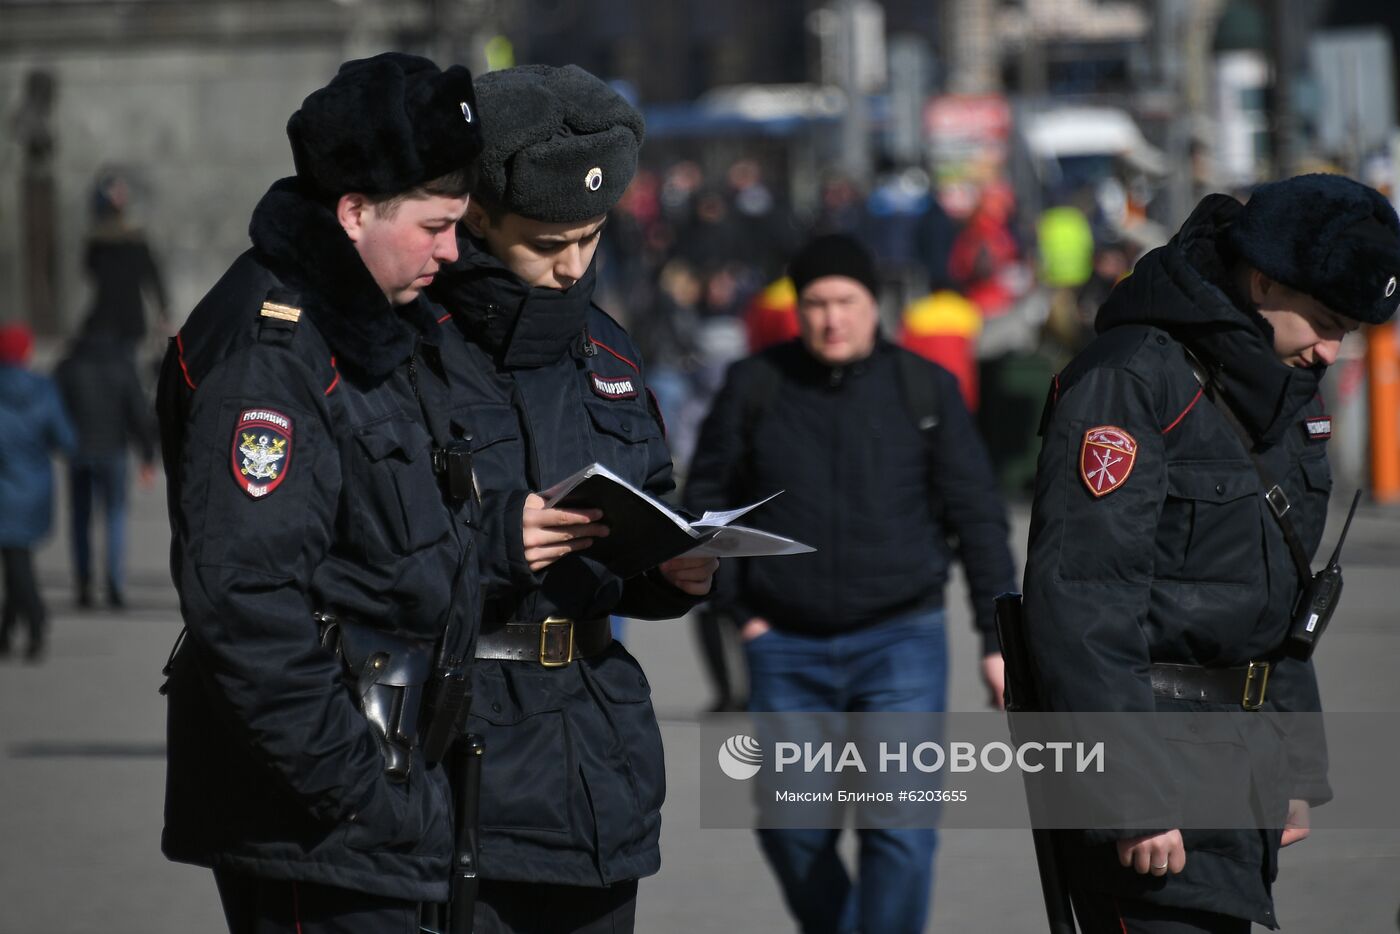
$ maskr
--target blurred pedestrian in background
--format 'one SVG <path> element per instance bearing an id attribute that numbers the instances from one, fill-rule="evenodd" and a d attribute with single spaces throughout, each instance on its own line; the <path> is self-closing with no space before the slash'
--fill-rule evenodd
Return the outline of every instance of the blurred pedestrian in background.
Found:
<path id="1" fill-rule="evenodd" d="M 639 315 L 631 332 L 643 357 L 649 363 L 648 386 L 654 394 L 666 424 L 668 443 L 676 461 L 684 463 L 693 449 L 695 435 L 704 413 L 703 401 L 698 412 L 694 410 L 698 399 L 704 394 L 697 379 L 701 366 L 700 339 L 703 322 L 703 284 L 693 268 L 682 259 L 673 259 L 663 267 L 657 280 L 657 292 L 651 314 Z"/>
<path id="2" fill-rule="evenodd" d="M 744 320 L 749 352 L 754 353 L 773 345 L 791 340 L 798 336 L 796 312 L 797 295 L 791 280 L 785 275 L 768 284 L 748 302 L 744 314 Z"/>
<path id="3" fill-rule="evenodd" d="M 905 309 L 901 318 L 898 339 L 900 346 L 938 364 L 956 377 L 965 404 L 970 411 L 977 412 L 980 403 L 976 345 L 982 326 L 982 314 L 977 305 L 951 289 L 942 288 L 917 300 Z"/>
<path id="4" fill-rule="evenodd" d="M 93 296 L 88 315 L 88 330 L 97 327 L 112 339 L 126 341 L 135 352 L 149 332 L 147 302 L 153 305 L 157 320 L 163 326 L 168 319 L 168 301 L 161 273 L 142 229 L 132 224 L 129 218 L 130 186 L 125 176 L 113 170 L 104 170 L 97 176 L 92 195 L 93 225 L 84 248 L 84 268 L 92 284 Z"/>
<path id="5" fill-rule="evenodd" d="M 100 503 L 106 530 L 106 601 L 112 609 L 124 608 L 124 559 L 128 478 L 128 447 L 136 446 L 140 459 L 139 478 L 143 489 L 154 484 L 155 429 L 153 411 L 143 390 L 128 344 L 115 335 L 102 319 L 91 319 L 90 326 L 72 344 L 54 374 L 76 431 L 77 444 L 69 463 L 71 538 L 77 605 L 86 608 L 93 606 L 90 530 L 95 502 Z"/>
<path id="6" fill-rule="evenodd" d="M 979 306 L 986 317 L 993 318 L 1007 313 L 1024 290 L 1024 283 L 1019 275 L 1021 250 L 1011 226 L 1015 199 L 1011 188 L 1004 184 L 986 185 L 970 217 L 954 240 L 948 262 L 949 273 L 960 291 Z"/>
<path id="7" fill-rule="evenodd" d="M 798 297 L 799 340 L 777 345 L 733 366 L 705 424 L 688 480 L 685 505 L 696 513 L 785 491 L 754 514 L 754 525 L 816 545 L 817 552 L 770 562 L 727 561 L 713 603 L 739 623 L 750 675 L 750 711 L 939 711 L 945 708 L 948 663 L 943 593 L 955 552 L 968 578 L 982 649 L 980 669 L 992 705 L 1000 704 L 1003 668 L 992 619 L 993 596 L 1011 587 L 1014 573 L 1005 512 L 986 455 L 952 374 L 880 337 L 877 298 L 880 289 L 873 258 L 855 238 L 839 234 L 818 237 L 803 248 L 788 266 Z M 760 830 L 760 844 L 803 931 L 920 932 L 929 912 L 936 833 L 933 829 L 861 829 L 858 879 L 853 881 L 836 850 L 840 829 Z"/>
<path id="8" fill-rule="evenodd" d="M 70 452 L 74 445 L 74 434 L 53 381 L 27 369 L 33 350 L 33 335 L 26 324 L 0 325 L 0 553 L 3 557 L 5 591 L 0 619 L 0 657 L 10 654 L 13 632 L 22 616 L 30 628 L 26 659 L 37 662 L 44 652 L 46 615 L 34 572 L 32 549 L 48 534 L 52 521 L 53 483 L 50 458 L 54 451 Z"/>

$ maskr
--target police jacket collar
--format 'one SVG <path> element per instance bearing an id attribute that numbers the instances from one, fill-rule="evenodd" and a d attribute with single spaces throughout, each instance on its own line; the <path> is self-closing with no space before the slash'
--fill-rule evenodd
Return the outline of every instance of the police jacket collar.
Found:
<path id="1" fill-rule="evenodd" d="M 1278 359 L 1273 347 L 1273 330 L 1254 308 L 1247 307 L 1228 278 L 1232 261 L 1223 248 L 1224 232 L 1238 218 L 1242 205 L 1225 194 L 1205 198 L 1170 243 L 1148 253 L 1138 262 L 1132 274 L 1114 289 L 1095 321 L 1099 333 L 1121 325 L 1146 324 L 1162 328 L 1185 345 L 1205 363 L 1215 384 L 1226 394 L 1239 418 L 1258 442 L 1268 445 L 1277 442 L 1300 409 L 1316 395 L 1324 367 L 1291 368 Z"/>
<path id="2" fill-rule="evenodd" d="M 508 368 L 528 368 L 549 365 L 583 345 L 588 311 L 593 299 L 596 262 L 591 264 L 583 277 L 566 291 L 528 286 L 485 248 L 479 240 L 465 235 L 459 238 L 460 259 L 440 273 L 430 291 L 432 298 L 447 307 L 467 337 L 491 353 L 499 365 Z"/>
<path id="3" fill-rule="evenodd" d="M 349 365 L 372 379 L 381 379 L 412 356 L 418 337 L 436 344 L 440 330 L 424 299 L 396 308 L 391 306 L 329 208 L 305 194 L 294 177 L 276 182 L 255 208 L 249 230 L 255 250 L 288 286 L 300 292 L 296 301 L 335 353 L 338 365 Z"/>

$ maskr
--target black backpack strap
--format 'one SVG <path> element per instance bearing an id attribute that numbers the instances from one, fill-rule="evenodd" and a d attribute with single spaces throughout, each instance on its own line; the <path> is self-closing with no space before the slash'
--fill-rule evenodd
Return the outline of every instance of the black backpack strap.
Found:
<path id="1" fill-rule="evenodd" d="M 908 351 L 899 351 L 896 356 L 897 376 L 900 390 L 907 412 L 915 426 L 926 440 L 931 439 L 931 433 L 940 423 L 940 390 L 936 378 L 936 371 L 929 367 L 923 359 Z"/>
<path id="2" fill-rule="evenodd" d="M 759 423 L 767 412 L 781 383 L 781 374 L 775 362 L 764 352 L 750 358 L 744 380 L 736 386 L 740 391 L 740 404 L 742 416 L 741 429 L 746 449 L 752 450 L 752 441 L 756 435 Z"/>
<path id="3" fill-rule="evenodd" d="M 937 478 L 932 468 L 935 446 L 938 442 L 937 429 L 940 423 L 940 410 L 941 390 L 937 378 L 937 371 L 923 359 L 908 351 L 896 350 L 896 375 L 899 389 L 908 417 L 920 434 L 926 453 L 928 496 L 931 513 L 938 522 L 943 523 L 943 502 Z"/>

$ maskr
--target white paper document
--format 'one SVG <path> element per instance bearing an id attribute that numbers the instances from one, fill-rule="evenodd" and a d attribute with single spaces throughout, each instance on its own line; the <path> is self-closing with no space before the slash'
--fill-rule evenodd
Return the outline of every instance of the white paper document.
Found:
<path id="1" fill-rule="evenodd" d="M 740 526 L 728 526 L 719 529 L 714 535 L 694 549 L 684 553 L 685 556 L 711 556 L 727 558 L 790 555 L 815 552 L 813 547 L 776 534 Z"/>
<path id="2" fill-rule="evenodd" d="M 816 549 L 779 535 L 731 524 L 734 520 L 772 500 L 778 493 L 754 503 L 730 510 L 708 512 L 698 520 L 689 520 L 662 502 L 624 480 L 603 465 L 595 463 L 541 493 L 547 507 L 575 507 L 600 509 L 611 532 L 581 553 L 599 561 L 621 576 L 631 576 L 678 555 L 737 557 L 775 556 L 808 552 Z"/>

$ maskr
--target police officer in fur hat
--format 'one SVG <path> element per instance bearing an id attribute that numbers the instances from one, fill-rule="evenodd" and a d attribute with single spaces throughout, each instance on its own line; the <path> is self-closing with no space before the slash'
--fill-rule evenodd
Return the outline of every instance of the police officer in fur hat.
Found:
<path id="1" fill-rule="evenodd" d="M 445 901 L 452 858 L 450 798 L 439 756 L 464 713 L 460 704 L 429 705 L 429 680 L 462 685 L 479 607 L 469 472 L 449 470 L 463 433 L 448 421 L 440 329 L 421 292 L 457 253 L 455 228 L 466 207 L 481 141 L 471 76 L 460 66 L 444 70 L 417 56 L 389 53 L 345 64 L 327 86 L 311 94 L 287 123 L 297 174 L 274 184 L 252 213 L 251 244 L 192 312 L 165 357 L 158 400 L 172 529 L 172 570 L 186 627 L 167 670 L 169 707 L 165 853 L 170 859 L 212 867 L 231 932 L 417 931 L 419 901 Z"/>
<path id="2" fill-rule="evenodd" d="M 1206 197 L 1169 244 L 1146 255 L 1110 295 L 1097 316 L 1098 338 L 1054 379 L 1043 429 L 1025 579 L 1028 639 L 1045 700 L 1057 711 L 1320 711 L 1313 665 L 1283 654 L 1294 606 L 1322 535 L 1332 482 L 1326 454 L 1332 426 L 1319 394 L 1319 382 L 1347 333 L 1389 320 L 1400 301 L 1400 223 L 1392 206 L 1378 192 L 1345 178 L 1311 174 L 1261 186 L 1245 206 L 1224 194 Z M 1248 762 L 1289 761 L 1288 775 L 1239 773 L 1237 780 L 1263 801 L 1268 829 L 1201 830 L 1177 823 L 1193 784 L 1152 786 L 1168 769 L 1147 769 L 1144 780 L 1163 821 L 1147 832 L 1094 830 L 1064 834 L 1070 888 L 1082 927 L 1089 932 L 1248 932 L 1252 922 L 1278 927 L 1271 892 L 1280 849 L 1307 837 L 1309 809 L 1330 799 L 1323 745 L 1258 729 L 1247 735 Z"/>
<path id="3" fill-rule="evenodd" d="M 606 217 L 632 179 L 643 134 L 642 116 L 606 84 L 578 67 L 526 66 L 488 74 L 476 82 L 485 136 L 480 178 L 464 219 L 460 259 L 439 276 L 429 293 L 450 312 L 443 352 L 453 381 L 454 411 L 472 424 L 474 465 L 484 502 L 483 584 L 487 601 L 473 674 L 475 697 L 470 729 L 484 738 L 477 931 L 631 931 L 639 878 L 656 872 L 664 774 L 661 741 L 646 677 L 637 661 L 610 635 L 609 614 L 658 619 L 682 615 L 707 594 L 717 562 L 708 558 L 676 558 L 624 579 L 590 556 L 588 547 L 610 531 L 609 517 L 596 510 L 545 508 L 539 493 L 596 461 L 658 498 L 673 489 L 672 465 L 655 399 L 645 385 L 645 366 L 624 329 L 593 303 L 598 242 Z"/>

